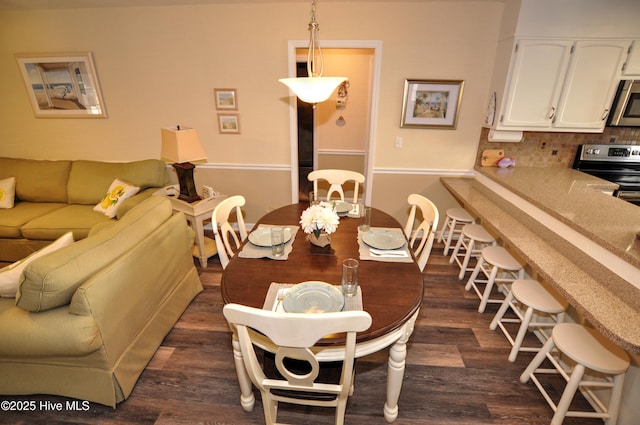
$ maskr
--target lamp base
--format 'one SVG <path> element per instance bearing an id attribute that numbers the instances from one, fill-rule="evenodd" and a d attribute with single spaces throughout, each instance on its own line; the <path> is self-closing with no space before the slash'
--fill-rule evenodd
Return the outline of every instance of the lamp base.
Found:
<path id="1" fill-rule="evenodd" d="M 195 165 L 189 162 L 182 163 L 174 163 L 173 166 L 176 171 L 180 188 L 180 193 L 178 199 L 191 203 L 202 199 L 197 193 L 193 176 L 193 172 Z"/>

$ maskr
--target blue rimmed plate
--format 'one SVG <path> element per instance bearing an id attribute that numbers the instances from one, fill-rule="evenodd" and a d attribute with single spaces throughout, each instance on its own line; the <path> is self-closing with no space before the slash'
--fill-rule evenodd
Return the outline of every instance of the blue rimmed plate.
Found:
<path id="1" fill-rule="evenodd" d="M 338 287 L 325 282 L 317 281 L 307 281 L 295 285 L 288 290 L 282 302 L 283 308 L 286 312 L 293 313 L 313 313 L 336 312 L 341 311 L 344 306 L 344 298 L 342 292 Z"/>
<path id="2" fill-rule="evenodd" d="M 373 248 L 388 250 L 398 249 L 404 246 L 406 242 L 403 234 L 399 232 L 381 229 L 372 229 L 361 236 L 364 243 Z"/>

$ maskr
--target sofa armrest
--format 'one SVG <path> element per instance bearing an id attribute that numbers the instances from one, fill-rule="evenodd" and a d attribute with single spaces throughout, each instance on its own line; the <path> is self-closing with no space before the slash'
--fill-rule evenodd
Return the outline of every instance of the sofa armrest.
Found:
<path id="1" fill-rule="evenodd" d="M 152 321 L 158 311 L 170 297 L 185 277 L 193 272 L 194 266 L 191 250 L 192 242 L 184 214 L 175 214 L 169 218 L 145 239 L 122 256 L 111 263 L 78 288 L 72 299 L 69 310 L 71 314 L 92 315 L 97 323 L 109 358 L 116 359 L 126 350 L 128 345 L 142 334 L 145 326 Z"/>
<path id="2" fill-rule="evenodd" d="M 123 201 L 121 205 L 117 208 L 117 220 L 121 219 L 124 215 L 142 202 L 147 199 L 155 193 L 158 189 L 157 187 L 153 187 L 141 191 L 136 194 L 130 198 Z"/>

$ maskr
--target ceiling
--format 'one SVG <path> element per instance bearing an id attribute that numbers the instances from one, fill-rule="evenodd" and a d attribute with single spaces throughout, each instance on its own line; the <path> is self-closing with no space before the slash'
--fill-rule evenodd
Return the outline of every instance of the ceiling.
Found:
<path id="1" fill-rule="evenodd" d="M 221 3 L 263 3 L 267 2 L 276 3 L 310 3 L 310 0 L 0 0 L 0 10 L 23 10 L 46 9 L 65 9 L 88 8 L 121 7 L 159 6 L 182 5 L 199 5 Z M 465 1 L 470 0 L 403 0 L 406 2 L 421 2 L 446 1 L 450 2 Z M 392 0 L 348 0 L 351 2 L 365 2 L 390 1 Z M 497 2 L 502 3 L 510 0 L 473 0 L 476 1 Z M 343 2 L 347 0 L 320 0 L 323 2 Z"/>

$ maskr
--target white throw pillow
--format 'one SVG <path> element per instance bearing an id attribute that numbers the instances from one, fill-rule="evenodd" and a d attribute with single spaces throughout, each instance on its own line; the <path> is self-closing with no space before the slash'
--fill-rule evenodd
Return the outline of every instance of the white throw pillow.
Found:
<path id="1" fill-rule="evenodd" d="M 74 240 L 72 232 L 68 232 L 47 246 L 33 253 L 27 257 L 4 268 L 0 269 L 0 297 L 11 297 L 15 298 L 21 274 L 25 267 L 31 262 L 39 257 L 71 244 Z"/>
<path id="2" fill-rule="evenodd" d="M 15 194 L 15 177 L 12 177 L 0 180 L 0 208 L 6 209 L 13 208 L 14 204 Z"/>
<path id="3" fill-rule="evenodd" d="M 119 179 L 115 179 L 110 186 L 107 193 L 101 202 L 94 207 L 94 211 L 101 212 L 110 218 L 114 218 L 116 216 L 117 210 L 123 201 L 136 194 L 141 189 Z"/>

